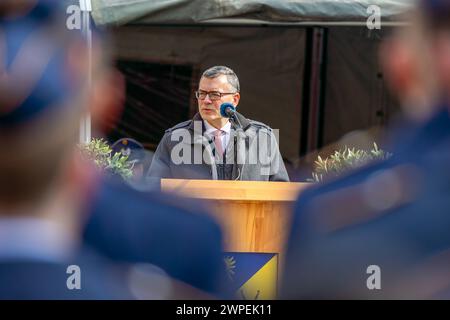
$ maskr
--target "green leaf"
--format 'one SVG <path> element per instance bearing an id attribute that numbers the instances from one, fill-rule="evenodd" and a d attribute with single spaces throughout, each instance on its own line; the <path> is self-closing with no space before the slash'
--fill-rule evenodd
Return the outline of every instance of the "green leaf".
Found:
<path id="1" fill-rule="evenodd" d="M 87 144 L 80 144 L 79 148 L 83 157 L 94 162 L 94 163 L 101 171 L 116 175 L 120 175 L 122 178 L 127 179 L 131 178 L 133 175 L 132 169 L 134 164 L 128 161 L 128 157 L 116 152 L 112 156 L 112 150 L 110 146 L 102 139 L 93 139 Z"/>
<path id="2" fill-rule="evenodd" d="M 314 181 L 319 182 L 326 178 L 334 176 L 335 177 L 340 175 L 349 170 L 366 165 L 369 162 L 375 160 L 386 160 L 393 155 L 378 148 L 377 144 L 374 142 L 373 149 L 369 151 L 358 149 L 354 147 L 350 148 L 346 146 L 342 149 L 336 151 L 328 157 L 324 159 L 319 156 L 315 162 L 314 160 L 314 170 L 312 174 Z"/>

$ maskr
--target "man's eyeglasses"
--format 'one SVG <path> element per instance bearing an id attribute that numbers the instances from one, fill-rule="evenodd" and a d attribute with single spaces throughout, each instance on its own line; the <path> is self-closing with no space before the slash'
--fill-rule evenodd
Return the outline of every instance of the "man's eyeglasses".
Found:
<path id="1" fill-rule="evenodd" d="M 214 91 L 209 92 L 197 90 L 195 93 L 196 98 L 200 100 L 204 100 L 208 94 L 210 100 L 215 101 L 220 100 L 223 96 L 232 94 L 236 94 L 238 92 L 229 93 L 225 93 Z"/>

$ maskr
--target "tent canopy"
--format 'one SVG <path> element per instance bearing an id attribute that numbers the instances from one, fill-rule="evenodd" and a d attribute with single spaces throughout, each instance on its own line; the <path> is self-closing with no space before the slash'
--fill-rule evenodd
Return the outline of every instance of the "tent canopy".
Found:
<path id="1" fill-rule="evenodd" d="M 375 5 L 381 9 L 382 21 L 398 21 L 401 14 L 407 11 L 414 4 L 414 0 L 206 0 L 92 0 L 93 11 L 92 15 L 97 25 L 121 25 L 129 23 L 148 24 L 193 24 L 219 22 L 224 19 L 229 21 L 276 23 L 330 23 L 355 22 L 360 23 L 365 22 L 370 15 L 367 10 L 370 6 Z"/>

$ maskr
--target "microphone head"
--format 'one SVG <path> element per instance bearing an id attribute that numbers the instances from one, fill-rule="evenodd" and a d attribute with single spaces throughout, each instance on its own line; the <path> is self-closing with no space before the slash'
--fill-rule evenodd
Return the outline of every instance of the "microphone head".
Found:
<path id="1" fill-rule="evenodd" d="M 222 116 L 223 117 L 229 118 L 235 113 L 236 109 L 234 105 L 230 103 L 222 103 L 220 107 L 220 113 Z"/>

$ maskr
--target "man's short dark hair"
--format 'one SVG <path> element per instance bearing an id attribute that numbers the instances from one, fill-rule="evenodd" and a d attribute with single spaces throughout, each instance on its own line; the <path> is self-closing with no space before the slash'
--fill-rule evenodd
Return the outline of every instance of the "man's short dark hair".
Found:
<path id="1" fill-rule="evenodd" d="M 237 91 L 235 92 L 240 92 L 240 87 L 239 80 L 237 76 L 233 70 L 225 66 L 215 66 L 208 69 L 203 73 L 202 77 L 209 78 L 209 79 L 218 77 L 222 75 L 226 75 L 229 84 Z"/>

